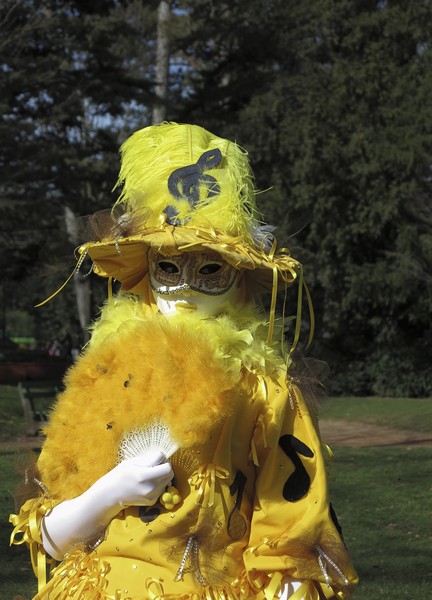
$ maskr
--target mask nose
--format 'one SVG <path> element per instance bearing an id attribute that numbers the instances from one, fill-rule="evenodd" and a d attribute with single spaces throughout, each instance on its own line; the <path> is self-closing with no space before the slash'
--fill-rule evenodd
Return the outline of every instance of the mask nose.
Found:
<path id="1" fill-rule="evenodd" d="M 185 285 L 189 287 L 189 286 L 193 284 L 194 282 L 195 275 L 193 265 L 188 260 L 187 262 L 184 266 L 182 273 L 182 281 L 183 279 Z"/>

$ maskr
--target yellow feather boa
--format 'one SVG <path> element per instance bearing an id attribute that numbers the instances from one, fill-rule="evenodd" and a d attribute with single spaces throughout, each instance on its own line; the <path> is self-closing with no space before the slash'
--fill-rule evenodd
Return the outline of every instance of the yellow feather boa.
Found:
<path id="1" fill-rule="evenodd" d="M 169 318 L 153 313 L 133 297 L 120 297 L 108 303 L 94 332 L 91 345 L 66 376 L 66 390 L 58 399 L 45 432 L 47 436 L 38 465 L 44 483 L 53 499 L 64 500 L 79 495 L 116 464 L 118 448 L 123 436 L 137 427 L 145 426 L 157 419 L 162 419 L 169 428 L 173 438 L 183 449 L 205 443 L 210 432 L 219 427 L 232 412 L 233 407 L 246 393 L 244 379 L 247 372 L 269 373 L 285 367 L 283 361 L 266 342 L 266 324 L 258 318 L 256 310 L 248 306 L 240 311 L 232 308 L 227 316 L 204 319 L 189 315 L 180 315 Z"/>

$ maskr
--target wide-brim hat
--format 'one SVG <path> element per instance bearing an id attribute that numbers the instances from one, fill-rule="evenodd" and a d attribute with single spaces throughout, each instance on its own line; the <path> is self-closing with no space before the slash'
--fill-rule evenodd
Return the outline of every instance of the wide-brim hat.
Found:
<path id="1" fill-rule="evenodd" d="M 94 236 L 78 250 L 81 256 L 89 255 L 94 264 L 94 271 L 99 275 L 119 280 L 124 290 L 139 294 L 148 271 L 147 250 L 152 247 L 168 256 L 187 251 L 217 251 L 232 266 L 244 272 L 246 278 L 260 291 L 290 284 L 300 275 L 301 265 L 285 250 L 278 250 L 271 228 L 262 223 L 256 205 L 252 172 L 246 152 L 236 144 L 214 135 L 199 126 L 165 123 L 143 129 L 131 136 L 121 147 L 122 163 L 117 185 L 122 187 L 121 194 L 109 216 L 95 216 Z"/>
<path id="2" fill-rule="evenodd" d="M 245 286 L 252 293 L 271 292 L 268 340 L 272 339 L 278 290 L 298 281 L 298 295 L 294 338 L 290 353 L 294 350 L 300 335 L 303 289 L 306 293 L 311 320 L 308 345 L 311 341 L 314 327 L 313 311 L 309 292 L 303 278 L 302 265 L 284 248 L 278 249 L 272 228 L 262 222 L 256 206 L 253 176 L 246 151 L 235 143 L 218 137 L 198 126 L 165 123 L 140 130 L 131 136 L 121 147 L 122 162 L 117 187 L 122 187 L 122 191 L 112 210 L 99 212 L 87 219 L 87 241 L 78 248 L 79 257 L 73 272 L 58 290 L 38 306 L 44 304 L 62 290 L 88 256 L 93 262 L 92 270 L 98 275 L 119 281 L 123 290 L 148 298 L 149 289 L 148 266 L 148 251 L 154 249 L 167 256 L 194 251 L 218 252 L 230 265 L 242 272 Z"/>
<path id="3" fill-rule="evenodd" d="M 256 292 L 271 291 L 276 283 L 278 287 L 289 285 L 299 276 L 302 266 L 285 251 L 277 251 L 274 243 L 266 242 L 266 247 L 260 248 L 247 244 L 241 237 L 235 238 L 214 229 L 184 226 L 178 227 L 163 222 L 159 227 L 147 228 L 136 234 L 112 237 L 86 243 L 78 249 L 82 257 L 88 254 L 93 262 L 93 270 L 98 276 L 111 277 L 121 283 L 122 289 L 139 295 L 148 269 L 148 249 L 153 248 L 167 255 L 177 255 L 186 251 L 216 251 L 233 267 L 244 272 L 245 277 Z"/>

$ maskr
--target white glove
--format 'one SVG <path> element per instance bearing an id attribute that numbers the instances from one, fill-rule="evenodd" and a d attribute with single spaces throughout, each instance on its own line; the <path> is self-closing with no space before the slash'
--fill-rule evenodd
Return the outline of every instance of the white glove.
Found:
<path id="1" fill-rule="evenodd" d="M 283 578 L 280 591 L 278 595 L 280 600 L 289 600 L 295 592 L 301 585 L 302 581 L 295 580 L 287 578 Z M 298 600 L 304 600 L 302 595 L 302 598 Z"/>
<path id="2" fill-rule="evenodd" d="M 154 504 L 174 477 L 172 469 L 162 452 L 156 451 L 143 456 L 136 457 L 123 461 L 101 478 L 80 496 L 57 505 L 42 519 L 42 538 L 45 551 L 57 560 L 62 560 L 67 551 L 71 549 L 77 543 L 88 541 L 104 530 L 115 516 L 126 506 L 142 506 Z"/>

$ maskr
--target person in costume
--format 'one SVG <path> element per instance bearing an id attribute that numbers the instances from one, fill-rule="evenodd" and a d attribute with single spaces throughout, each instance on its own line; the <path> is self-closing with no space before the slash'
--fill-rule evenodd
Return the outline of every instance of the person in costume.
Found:
<path id="1" fill-rule="evenodd" d="M 317 421 L 291 368 L 292 351 L 299 337 L 303 285 L 302 266 L 286 251 L 277 251 L 272 229 L 260 223 L 251 168 L 245 150 L 196 126 L 167 123 L 137 131 L 122 145 L 121 194 L 108 219 L 98 218 L 94 239 L 81 247 L 77 268 L 88 255 L 97 274 L 121 282 L 121 293 L 110 297 L 93 329 L 91 341 L 66 377 L 64 390 L 53 408 L 34 480 L 40 491 L 24 503 L 18 515 L 11 515 L 13 544 L 27 543 L 38 580 L 37 600 L 77 599 L 118 600 L 193 599 L 235 600 L 284 598 L 294 600 L 347 599 L 357 580 L 328 497 L 326 469 L 330 453 L 320 438 Z M 294 284 L 298 285 L 298 302 L 292 348 L 282 353 L 283 323 L 275 319 L 276 294 Z M 266 315 L 258 299 L 265 291 L 271 295 L 270 314 Z"/>

